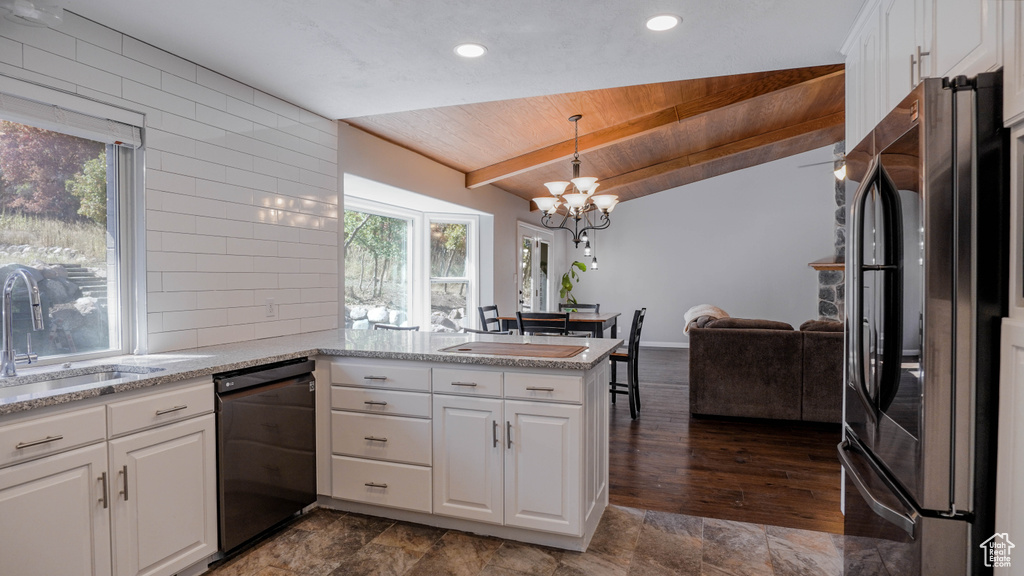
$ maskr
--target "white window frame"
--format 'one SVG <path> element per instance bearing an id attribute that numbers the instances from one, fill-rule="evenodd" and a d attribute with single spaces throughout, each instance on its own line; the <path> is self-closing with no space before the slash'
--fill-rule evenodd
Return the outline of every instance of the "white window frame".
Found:
<path id="1" fill-rule="evenodd" d="M 108 161 L 115 166 L 117 181 L 112 183 L 108 177 L 108 187 L 115 182 L 117 189 L 117 252 L 118 282 L 116 286 L 118 307 L 112 311 L 120 328 L 110 336 L 117 336 L 119 345 L 100 351 L 57 355 L 42 357 L 36 363 L 42 366 L 110 357 L 128 354 L 145 354 L 147 349 L 146 296 L 146 235 L 144 227 L 145 217 L 145 144 L 136 148 L 115 145 Z M 56 106 L 72 113 L 112 120 L 135 127 L 137 136 L 144 137 L 145 116 L 140 113 L 79 96 L 75 94 L 29 83 L 7 77 L 0 77 L 0 92 L 40 103 L 42 112 L 36 115 L 30 110 L 22 113 L 0 112 L 0 118 L 22 124 L 110 144 L 112 135 L 81 126 L 64 126 L 45 116 Z"/>
<path id="2" fill-rule="evenodd" d="M 407 234 L 407 254 L 408 258 L 407 283 L 408 321 L 410 325 L 419 325 L 423 331 L 429 331 L 431 310 L 430 287 L 433 279 L 430 275 L 430 224 L 434 222 L 467 224 L 467 277 L 448 278 L 457 281 L 468 281 L 465 326 L 476 326 L 475 310 L 479 299 L 479 216 L 465 214 L 417 211 L 353 196 L 345 196 L 344 209 L 405 220 L 411 224 Z"/>
<path id="3" fill-rule="evenodd" d="M 433 283 L 467 282 L 466 301 L 466 310 L 463 322 L 464 327 L 478 327 L 479 321 L 475 312 L 479 301 L 479 216 L 471 215 L 444 213 L 424 213 L 425 221 L 423 228 L 423 247 L 425 251 L 426 281 L 423 287 L 423 294 L 425 305 L 425 323 L 420 326 L 430 326 L 431 305 L 430 288 Z M 466 277 L 435 277 L 430 275 L 430 227 L 432 223 L 449 224 L 466 224 Z"/>

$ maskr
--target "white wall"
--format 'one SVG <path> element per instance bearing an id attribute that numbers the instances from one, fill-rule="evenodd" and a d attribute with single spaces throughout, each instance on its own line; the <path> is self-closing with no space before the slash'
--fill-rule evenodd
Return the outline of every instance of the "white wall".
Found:
<path id="1" fill-rule="evenodd" d="M 834 180 L 831 164 L 804 168 L 798 166 L 833 158 L 830 146 L 619 204 L 612 213 L 610 229 L 597 233 L 598 272 L 587 270 L 574 294 L 579 302 L 599 302 L 603 310 L 623 312 L 619 327 L 628 326 L 635 308 L 648 307 L 642 340 L 645 344 L 685 346 L 689 342 L 683 331 L 683 316 L 687 309 L 698 304 L 714 304 L 735 317 L 773 319 L 797 326 L 804 321 L 817 318 L 817 274 L 808 263 L 834 254 Z M 566 258 L 590 262 L 583 255 L 583 246 L 574 250 L 570 242 Z"/>
<path id="2" fill-rule="evenodd" d="M 343 175 L 347 173 L 406 190 L 475 209 L 494 216 L 494 233 L 493 250 L 481 253 L 481 271 L 490 270 L 493 280 L 493 300 L 504 314 L 517 310 L 518 290 L 514 274 L 518 267 L 517 234 L 517 219 L 532 222 L 537 220 L 536 213 L 530 214 L 528 201 L 489 185 L 472 190 L 465 188 L 465 174 L 444 166 L 412 151 L 392 144 L 344 123 L 339 123 L 338 174 L 342 182 L 342 197 L 344 193 Z M 491 304 L 486 294 L 481 291 L 481 305 Z M 488 283 L 482 278 L 482 287 Z"/>
<path id="3" fill-rule="evenodd" d="M 64 22 L 58 29 L 32 28 L 0 19 L 0 74 L 145 113 L 146 167 L 145 181 L 149 352 L 155 352 L 333 328 L 337 326 L 338 246 L 337 124 L 108 28 L 66 12 Z M 265 318 L 264 298 L 273 298 L 279 307 L 276 318 Z M 17 84 L 0 78 L 0 90 Z"/>

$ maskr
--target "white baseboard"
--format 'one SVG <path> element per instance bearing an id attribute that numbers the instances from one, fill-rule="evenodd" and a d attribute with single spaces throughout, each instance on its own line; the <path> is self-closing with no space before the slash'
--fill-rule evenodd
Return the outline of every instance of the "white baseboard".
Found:
<path id="1" fill-rule="evenodd" d="M 649 341 L 641 341 L 641 347 L 664 348 L 675 348 L 684 349 L 689 348 L 688 342 Z"/>

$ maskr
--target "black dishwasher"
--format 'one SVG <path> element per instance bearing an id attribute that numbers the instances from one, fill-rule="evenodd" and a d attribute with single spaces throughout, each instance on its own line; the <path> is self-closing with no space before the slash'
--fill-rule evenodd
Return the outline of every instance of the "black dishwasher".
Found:
<path id="1" fill-rule="evenodd" d="M 286 520 L 316 501 L 314 381 L 314 361 L 303 357 L 214 375 L 217 397 L 217 411 L 219 542 L 221 551 L 229 552 L 252 538 Z"/>

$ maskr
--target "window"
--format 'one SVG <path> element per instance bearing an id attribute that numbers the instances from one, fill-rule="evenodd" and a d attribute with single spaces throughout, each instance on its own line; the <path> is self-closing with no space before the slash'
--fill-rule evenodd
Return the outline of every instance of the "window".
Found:
<path id="1" fill-rule="evenodd" d="M 374 324 L 385 323 L 403 326 L 419 326 L 422 331 L 455 332 L 472 320 L 477 298 L 476 245 L 477 218 L 470 216 L 419 212 L 358 198 L 347 198 L 345 214 L 345 326 L 354 329 L 372 329 Z"/>
<path id="2" fill-rule="evenodd" d="M 408 325 L 411 290 L 408 258 L 411 220 L 372 212 L 369 206 L 363 210 L 345 210 L 345 288 L 346 326 L 355 329 L 369 329 L 376 323 Z"/>
<path id="3" fill-rule="evenodd" d="M 118 123 L 4 95 L 0 112 L 0 283 L 18 268 L 24 269 L 36 282 L 40 291 L 44 328 L 33 332 L 27 287 L 21 278 L 16 281 L 12 299 L 13 347 L 21 354 L 30 346 L 42 364 L 125 353 L 131 344 L 126 267 L 129 251 L 121 248 L 131 217 L 125 212 L 134 182 L 135 145 L 141 140 L 137 130 L 127 127 L 130 144 L 103 133 Z M 45 121 L 31 122 L 35 115 L 18 114 L 18 105 L 27 102 L 31 112 L 54 112 L 61 122 Z M 100 131 L 89 130 L 92 125 L 102 127 Z"/>

